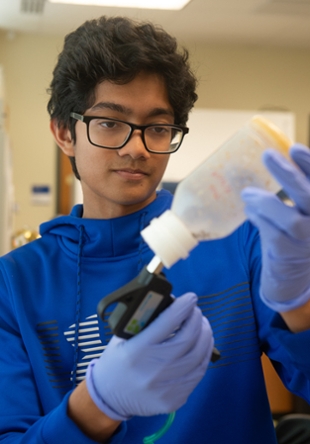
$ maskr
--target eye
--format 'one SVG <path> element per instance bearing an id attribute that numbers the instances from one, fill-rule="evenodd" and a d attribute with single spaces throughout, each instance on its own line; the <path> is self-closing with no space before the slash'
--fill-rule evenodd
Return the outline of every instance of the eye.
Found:
<path id="1" fill-rule="evenodd" d="M 170 127 L 160 126 L 153 126 L 148 128 L 148 132 L 154 136 L 160 136 L 164 137 L 169 135 L 171 133 L 171 129 Z"/>
<path id="2" fill-rule="evenodd" d="M 122 126 L 121 125 L 121 124 L 115 121 L 107 120 L 98 120 L 98 125 L 103 129 L 116 129 Z"/>

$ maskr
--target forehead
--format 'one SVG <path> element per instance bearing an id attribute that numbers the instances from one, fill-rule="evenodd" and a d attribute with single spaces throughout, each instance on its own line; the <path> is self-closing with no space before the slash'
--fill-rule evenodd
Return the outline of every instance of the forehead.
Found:
<path id="1" fill-rule="evenodd" d="M 119 84 L 106 80 L 97 85 L 95 89 L 95 100 L 93 105 L 89 110 L 94 111 L 103 107 L 108 103 L 115 107 L 115 111 L 119 111 L 129 115 L 138 111 L 145 112 L 156 108 L 165 110 L 173 115 L 173 110 L 169 100 L 168 92 L 164 78 L 158 74 L 148 73 L 139 73 L 134 79 L 127 83 L 123 84 Z"/>

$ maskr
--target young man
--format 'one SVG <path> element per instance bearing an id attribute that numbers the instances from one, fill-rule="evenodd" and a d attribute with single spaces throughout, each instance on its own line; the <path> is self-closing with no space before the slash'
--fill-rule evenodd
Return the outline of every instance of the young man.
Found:
<path id="1" fill-rule="evenodd" d="M 153 256 L 139 232 L 170 206 L 172 198 L 168 192 L 156 191 L 170 156 L 181 144 L 189 111 L 196 100 L 195 79 L 188 66 L 187 53 L 179 53 L 174 38 L 149 24 L 136 24 L 124 18 L 102 18 L 86 23 L 68 36 L 54 72 L 48 108 L 51 116 L 51 130 L 59 147 L 69 156 L 75 173 L 81 181 L 84 200 L 67 215 L 41 225 L 41 238 L 0 259 L 0 341 L 7 346 L 0 359 L 1 390 L 0 441 L 12 444 L 109 443 L 139 444 L 148 435 L 155 433 L 165 422 L 167 413 L 177 410 L 174 422 L 160 443 L 276 443 L 260 360 L 263 351 L 269 355 L 286 385 L 294 392 L 309 400 L 310 360 L 307 352 L 310 344 L 310 228 L 310 156 L 306 148 L 294 146 L 291 153 L 299 169 L 271 151 L 264 161 L 297 205 L 288 208 L 274 196 L 257 190 L 244 190 L 247 215 L 259 228 L 260 234 L 249 221 L 225 239 L 200 243 L 187 260 L 181 261 L 165 272 L 177 299 L 150 326 L 128 341 L 112 337 L 106 323 L 97 319 L 96 308 L 102 298 L 134 278 Z M 222 356 L 218 362 L 209 363 L 214 341 Z"/>

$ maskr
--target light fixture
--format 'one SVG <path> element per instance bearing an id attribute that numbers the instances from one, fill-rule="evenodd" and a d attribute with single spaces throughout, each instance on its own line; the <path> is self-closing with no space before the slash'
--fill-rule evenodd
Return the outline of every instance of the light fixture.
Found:
<path id="1" fill-rule="evenodd" d="M 181 9 L 192 0 L 49 0 L 49 2 L 54 3 L 59 3 L 79 5 L 83 5 L 102 6 L 132 8 L 152 9 L 175 10 L 179 10 Z"/>

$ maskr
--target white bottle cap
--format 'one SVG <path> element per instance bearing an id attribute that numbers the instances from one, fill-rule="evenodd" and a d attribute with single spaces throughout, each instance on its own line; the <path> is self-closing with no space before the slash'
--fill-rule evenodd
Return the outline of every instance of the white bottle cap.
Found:
<path id="1" fill-rule="evenodd" d="M 167 210 L 158 218 L 154 218 L 148 226 L 143 230 L 141 232 L 142 237 L 154 253 L 159 257 L 166 268 L 169 268 L 180 259 L 184 259 L 188 257 L 189 253 L 194 247 L 198 245 L 198 242 L 179 217 L 174 214 L 171 210 Z"/>

